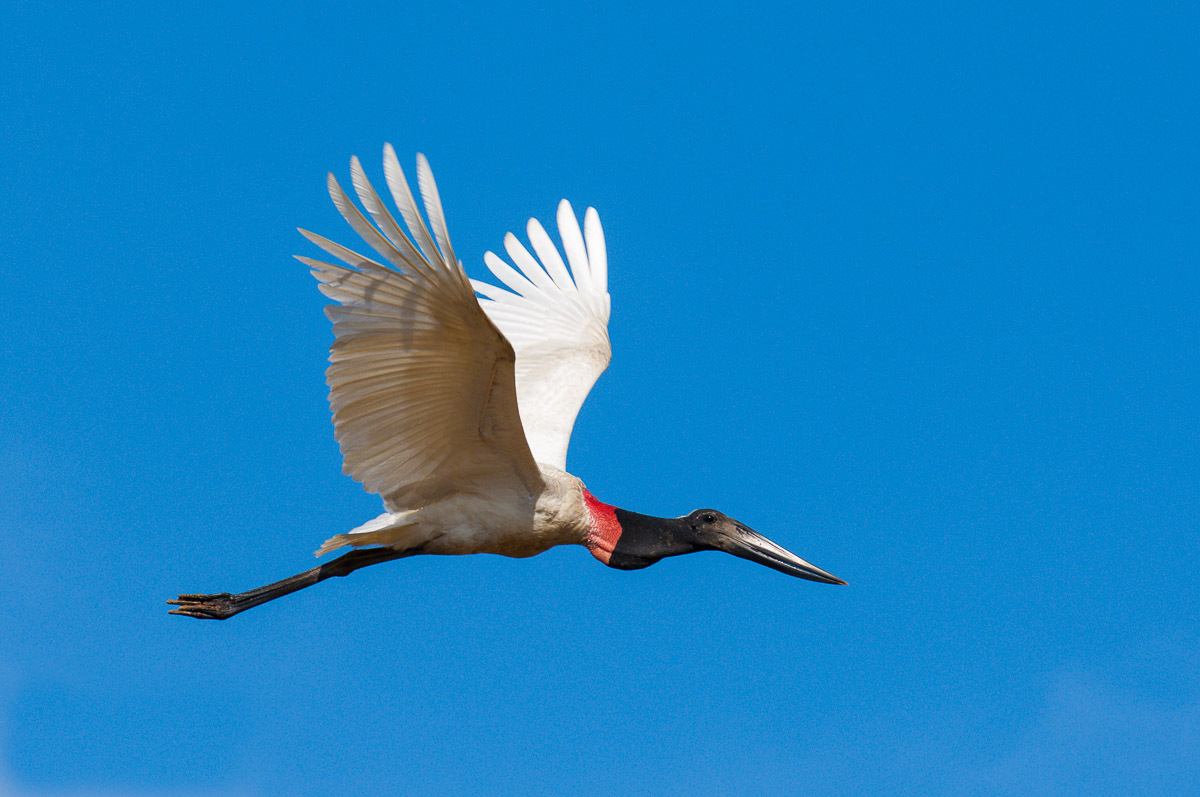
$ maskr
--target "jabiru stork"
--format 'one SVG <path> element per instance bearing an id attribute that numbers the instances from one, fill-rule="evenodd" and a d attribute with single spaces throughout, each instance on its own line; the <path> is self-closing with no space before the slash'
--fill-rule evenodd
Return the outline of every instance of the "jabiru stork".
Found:
<path id="1" fill-rule="evenodd" d="M 590 389 L 611 361 L 606 244 L 597 211 L 587 208 L 582 229 L 567 200 L 557 208 L 557 223 L 566 261 L 537 219 L 526 226 L 533 253 L 509 232 L 503 244 L 514 266 L 489 251 L 484 263 L 504 287 L 468 279 L 451 246 L 439 194 L 426 158 L 417 155 L 417 181 L 429 224 L 423 218 L 391 145 L 384 145 L 384 178 L 409 234 L 399 224 L 367 178 L 357 158 L 351 160 L 352 185 L 373 226 L 330 174 L 326 183 L 336 208 L 383 263 L 303 229 L 299 232 L 342 264 L 297 256 L 312 272 L 326 297 L 338 303 L 325 308 L 335 333 L 327 375 L 334 426 L 346 472 L 382 498 L 385 511 L 375 519 L 323 543 L 317 556 L 350 547 L 343 556 L 286 579 L 242 593 L 184 594 L 171 601 L 173 614 L 220 620 L 334 576 L 344 576 L 362 567 L 419 554 L 496 554 L 525 558 L 564 544 L 581 544 L 606 566 L 626 570 L 643 569 L 663 558 L 705 550 L 724 551 L 800 578 L 831 584 L 845 583 L 715 509 L 700 509 L 678 518 L 652 517 L 611 506 L 595 498 L 580 479 L 566 472 L 567 449 L 574 421 Z"/>

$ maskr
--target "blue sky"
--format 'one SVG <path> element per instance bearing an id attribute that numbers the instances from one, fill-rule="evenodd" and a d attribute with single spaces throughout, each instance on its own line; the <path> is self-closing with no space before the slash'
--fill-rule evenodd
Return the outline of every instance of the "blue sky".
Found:
<path id="1" fill-rule="evenodd" d="M 0 53 L 3 356 L 0 360 L 0 513 L 6 529 L 0 601 L 0 795 L 963 793 L 1176 793 L 1200 785 L 1200 295 L 1198 13 L 1186 3 L 705 5 L 562 4 L 494 9 L 444 3 L 370 7 L 216 4 L 5 5 Z M 477 277 L 484 253 L 533 214 L 549 222 L 560 197 L 599 208 L 609 240 L 615 359 L 578 419 L 569 465 L 603 501 L 663 516 L 715 505 L 851 583 L 844 589 L 803 582 L 725 555 L 684 556 L 632 574 L 606 569 L 577 547 L 529 559 L 421 557 L 359 572 L 217 624 L 167 616 L 164 600 L 181 591 L 243 590 L 309 567 L 317 544 L 376 515 L 379 502 L 341 473 L 322 380 L 330 331 L 314 281 L 290 255 L 315 253 L 295 227 L 352 240 L 323 190 L 327 170 L 344 178 L 355 153 L 376 178 L 385 140 L 410 164 L 418 149 L 434 164 L 458 254 Z"/>

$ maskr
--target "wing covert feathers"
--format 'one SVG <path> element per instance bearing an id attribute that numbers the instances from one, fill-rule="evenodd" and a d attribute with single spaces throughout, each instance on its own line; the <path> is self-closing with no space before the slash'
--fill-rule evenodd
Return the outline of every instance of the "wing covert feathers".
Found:
<path id="1" fill-rule="evenodd" d="M 409 234 L 405 233 L 371 185 L 356 158 L 351 163 L 352 187 L 375 224 L 368 220 L 330 174 L 328 185 L 334 204 L 361 238 L 384 260 L 384 264 L 307 231 L 300 232 L 343 265 L 303 257 L 327 297 L 341 304 L 326 308 L 335 332 L 327 375 L 336 436 L 344 458 L 344 471 L 384 498 L 390 509 L 421 507 L 455 492 L 505 488 L 536 493 L 542 482 L 523 430 L 518 406 L 514 348 L 484 312 L 453 253 L 437 188 L 427 162 L 418 155 L 418 184 L 430 223 L 427 228 L 390 144 L 383 150 L 386 183 Z"/>

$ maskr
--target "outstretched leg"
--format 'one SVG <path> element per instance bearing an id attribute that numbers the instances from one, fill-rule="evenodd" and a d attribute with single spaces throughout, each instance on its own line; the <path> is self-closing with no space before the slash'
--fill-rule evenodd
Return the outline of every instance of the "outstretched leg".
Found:
<path id="1" fill-rule="evenodd" d="M 315 584 L 328 578 L 346 576 L 360 568 L 422 553 L 419 548 L 403 550 L 384 548 L 365 548 L 352 551 L 334 560 L 290 577 L 259 588 L 236 594 L 225 593 L 211 594 L 183 594 L 167 603 L 180 607 L 169 613 L 197 618 L 224 620 L 246 610 Z"/>

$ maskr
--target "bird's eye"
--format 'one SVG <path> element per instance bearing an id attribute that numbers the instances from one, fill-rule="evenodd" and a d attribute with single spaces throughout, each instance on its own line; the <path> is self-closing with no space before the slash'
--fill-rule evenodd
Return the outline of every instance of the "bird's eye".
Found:
<path id="1" fill-rule="evenodd" d="M 706 523 L 711 524 L 716 522 L 716 516 L 711 513 L 705 513 L 701 519 Z"/>

